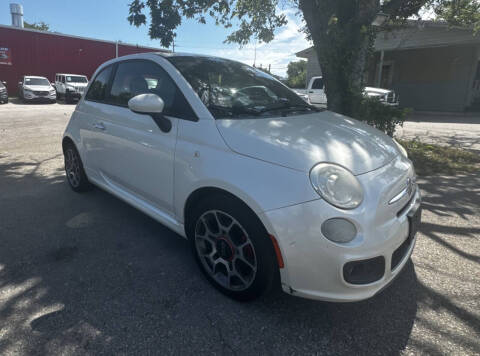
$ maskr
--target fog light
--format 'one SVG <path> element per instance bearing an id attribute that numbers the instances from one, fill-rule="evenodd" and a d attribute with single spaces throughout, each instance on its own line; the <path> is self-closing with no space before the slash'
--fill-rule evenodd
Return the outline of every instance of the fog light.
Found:
<path id="1" fill-rule="evenodd" d="M 354 224 L 347 220 L 342 218 L 333 218 L 326 221 L 322 224 L 321 230 L 323 235 L 328 239 L 334 242 L 339 243 L 347 243 L 353 240 L 357 233 L 356 226 L 355 228 Z"/>

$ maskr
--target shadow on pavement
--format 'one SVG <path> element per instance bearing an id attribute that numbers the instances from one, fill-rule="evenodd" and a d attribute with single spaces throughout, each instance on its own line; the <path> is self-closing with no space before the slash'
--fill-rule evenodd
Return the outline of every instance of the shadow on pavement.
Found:
<path id="1" fill-rule="evenodd" d="M 416 319 L 419 303 L 428 303 L 450 310 L 469 324 L 478 326 L 476 317 L 452 305 L 449 300 L 417 280 L 414 265 L 410 262 L 390 287 L 370 300 L 349 304 L 322 303 L 291 297 L 277 290 L 273 294 L 253 303 L 238 303 L 224 297 L 208 284 L 196 267 L 186 241 L 140 212 L 98 189 L 86 194 L 74 194 L 65 182 L 61 168 L 61 156 L 54 156 L 39 162 L 7 162 L 0 156 L 0 214 L 2 221 L 0 232 L 0 353 L 44 354 L 151 353 L 201 354 L 304 354 L 320 353 L 397 354 L 406 348 Z M 436 209 L 445 214 L 456 213 L 436 202 L 434 189 L 429 209 Z M 438 351 L 431 344 L 419 345 L 425 352 Z M 56 169 L 44 170 L 41 165 L 53 163 Z M 427 224 L 426 233 L 434 230 Z"/>

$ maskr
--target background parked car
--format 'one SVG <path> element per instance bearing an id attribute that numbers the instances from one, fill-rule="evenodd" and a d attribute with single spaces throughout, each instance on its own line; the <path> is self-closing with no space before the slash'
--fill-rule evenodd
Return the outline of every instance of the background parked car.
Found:
<path id="1" fill-rule="evenodd" d="M 327 106 L 327 97 L 325 91 L 324 81 L 322 76 L 316 76 L 311 78 L 307 86 L 306 90 L 298 89 L 293 90 L 305 100 L 309 103 L 316 106 L 325 107 Z M 365 96 L 374 98 L 378 98 L 378 100 L 386 105 L 393 106 L 399 106 L 399 96 L 392 90 L 380 88 L 372 87 L 365 87 L 364 92 Z"/>
<path id="2" fill-rule="evenodd" d="M 4 81 L 0 81 L 0 103 L 8 103 L 8 92 L 6 86 L 6 82 Z"/>
<path id="3" fill-rule="evenodd" d="M 70 102 L 78 101 L 81 97 L 85 90 L 88 84 L 88 79 L 85 75 L 71 74 L 67 74 L 57 73 L 55 79 L 55 88 L 57 92 L 57 99 L 64 99 L 67 103 Z"/>
<path id="4" fill-rule="evenodd" d="M 19 95 L 23 102 L 36 101 L 41 101 L 56 102 L 56 93 L 55 89 L 52 85 L 47 78 L 38 76 L 24 76 L 19 84 Z"/>
<path id="5" fill-rule="evenodd" d="M 399 97 L 395 92 L 391 90 L 373 87 L 366 87 L 364 90 L 364 95 L 369 97 L 376 98 L 381 102 L 386 105 L 393 106 L 398 106 L 399 104 Z"/>

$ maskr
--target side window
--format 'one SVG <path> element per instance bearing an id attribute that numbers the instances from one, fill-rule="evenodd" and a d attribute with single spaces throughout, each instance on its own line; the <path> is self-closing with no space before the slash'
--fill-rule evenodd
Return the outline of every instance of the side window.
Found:
<path id="1" fill-rule="evenodd" d="M 316 78 L 312 84 L 312 89 L 323 89 L 324 85 L 323 80 L 323 78 L 317 78 L 317 80 Z"/>
<path id="2" fill-rule="evenodd" d="M 115 77 L 112 83 L 109 100 L 110 104 L 126 107 L 128 106 L 128 101 L 136 95 L 149 93 L 158 95 L 165 103 L 164 114 L 167 115 L 189 120 L 196 120 L 196 116 L 185 98 L 169 75 L 157 64 L 153 62 L 145 60 L 134 60 L 119 63 L 116 72 Z"/>
<path id="3" fill-rule="evenodd" d="M 112 70 L 112 66 L 108 66 L 101 71 L 96 77 L 91 85 L 87 94 L 86 95 L 85 100 L 98 101 L 100 102 L 105 101 L 107 94 L 107 89 L 109 82 Z M 62 79 L 64 80 L 64 76 Z"/>
<path id="4" fill-rule="evenodd" d="M 65 76 L 61 76 L 61 82 L 64 83 L 65 83 Z"/>

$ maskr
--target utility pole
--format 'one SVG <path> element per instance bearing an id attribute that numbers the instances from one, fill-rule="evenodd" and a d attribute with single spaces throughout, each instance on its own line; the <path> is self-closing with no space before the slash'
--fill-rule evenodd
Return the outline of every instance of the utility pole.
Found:
<path id="1" fill-rule="evenodd" d="M 174 54 L 175 52 L 175 37 L 173 37 L 172 46 L 172 50 Z"/>
<path id="2" fill-rule="evenodd" d="M 254 60 L 253 67 L 256 67 L 256 49 L 257 41 L 255 38 L 254 53 Z"/>

